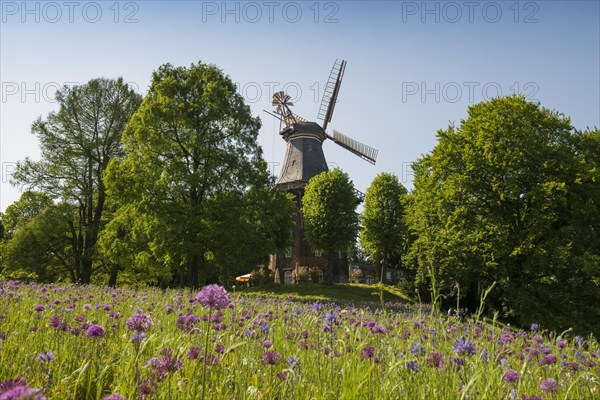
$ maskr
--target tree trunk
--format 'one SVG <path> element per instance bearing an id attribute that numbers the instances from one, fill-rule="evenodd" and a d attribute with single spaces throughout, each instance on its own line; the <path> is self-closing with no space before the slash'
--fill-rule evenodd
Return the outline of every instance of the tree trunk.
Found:
<path id="1" fill-rule="evenodd" d="M 199 278 L 198 274 L 199 266 L 199 258 L 197 254 L 195 254 L 189 259 L 188 264 L 186 282 L 186 286 L 193 288 L 197 288 L 199 285 Z"/>
<path id="2" fill-rule="evenodd" d="M 108 286 L 111 287 L 115 287 L 117 282 L 117 278 L 119 269 L 119 265 L 115 264 L 111 266 L 109 273 Z"/>

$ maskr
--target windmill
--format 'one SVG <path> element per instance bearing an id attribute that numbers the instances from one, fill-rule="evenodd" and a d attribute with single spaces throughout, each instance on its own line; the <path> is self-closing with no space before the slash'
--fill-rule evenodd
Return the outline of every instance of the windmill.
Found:
<path id="1" fill-rule="evenodd" d="M 375 164 L 378 152 L 378 150 L 357 141 L 345 135 L 334 129 L 332 135 L 327 134 L 327 127 L 332 118 L 346 66 L 346 61 L 338 59 L 334 63 L 327 82 L 324 88 L 324 92 L 318 114 L 317 119 L 322 121 L 321 127 L 326 138 L 331 140 L 342 147 L 369 162 Z M 310 121 L 297 115 L 291 111 L 290 106 L 295 105 L 290 101 L 291 97 L 280 90 L 273 95 L 272 105 L 276 108 L 274 112 L 280 116 L 280 121 L 285 124 L 286 128 L 290 128 L 295 123 Z"/>
<path id="2" fill-rule="evenodd" d="M 332 119 L 347 61 L 336 59 L 325 87 L 317 118 L 321 123 L 310 121 L 293 113 L 290 107 L 294 105 L 289 96 L 281 90 L 273 95 L 272 104 L 275 114 L 267 112 L 280 120 L 280 133 L 287 144 L 284 162 L 276 183 L 277 188 L 293 194 L 297 203 L 296 225 L 293 235 L 293 246 L 284 254 L 272 255 L 269 266 L 275 273 L 275 281 L 287 284 L 297 281 L 302 268 L 317 274 L 321 271 L 319 278 L 323 278 L 323 268 L 329 259 L 312 251 L 308 242 L 304 239 L 303 220 L 300 210 L 305 186 L 312 177 L 328 170 L 321 144 L 327 139 L 374 165 L 379 151 L 341 133 L 334 129 L 332 134 L 327 133 L 327 128 Z M 340 253 L 339 259 L 340 265 L 346 261 Z M 362 195 L 359 191 L 357 198 L 362 199 Z M 343 265 L 340 270 L 344 271 Z"/>

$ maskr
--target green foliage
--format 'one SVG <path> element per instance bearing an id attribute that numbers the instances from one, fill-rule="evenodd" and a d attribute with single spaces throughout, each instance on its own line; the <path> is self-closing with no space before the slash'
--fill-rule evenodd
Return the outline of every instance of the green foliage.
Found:
<path id="1" fill-rule="evenodd" d="M 580 331 L 599 331 L 600 309 L 596 306 L 600 301 L 600 239 L 597 233 L 600 226 L 600 212 L 598 131 L 580 133 L 573 129 L 568 118 L 518 97 L 496 99 L 470 107 L 467 119 L 460 124 L 438 132 L 438 143 L 433 151 L 413 163 L 415 189 L 410 197 L 407 214 L 410 227 L 417 237 L 411 248 L 411 259 L 418 271 L 419 281 L 428 281 L 444 294 L 453 294 L 456 286 L 471 299 L 477 299 L 485 288 L 497 281 L 498 285 L 488 296 L 492 307 L 522 324 L 538 322 L 560 329 L 571 326 Z"/>
<path id="2" fill-rule="evenodd" d="M 304 219 L 305 234 L 308 241 L 313 249 L 328 252 L 349 250 L 355 241 L 358 230 L 358 216 L 356 212 L 357 200 L 353 184 L 348 175 L 337 168 L 332 171 L 322 173 L 310 179 L 305 188 L 305 192 L 302 201 L 302 211 Z"/>
<path id="3" fill-rule="evenodd" d="M 50 113 L 45 119 L 40 118 L 32 124 L 32 132 L 40 139 L 41 161 L 33 161 L 28 158 L 18 164 L 13 183 L 27 188 L 39 190 L 51 198 L 73 205 L 77 210 L 77 218 L 71 221 L 76 224 L 69 232 L 74 238 L 71 249 L 73 264 L 70 268 L 76 272 L 76 279 L 86 282 L 90 282 L 95 256 L 97 238 L 102 228 L 101 224 L 106 196 L 103 173 L 111 159 L 122 154 L 121 134 L 132 113 L 136 110 L 142 98 L 136 93 L 120 78 L 115 80 L 103 79 L 94 79 L 83 85 L 66 86 L 57 91 L 56 98 L 59 107 L 58 111 Z"/>
<path id="4" fill-rule="evenodd" d="M 364 210 L 361 217 L 360 244 L 376 265 L 381 266 L 380 276 L 383 280 L 383 266 L 396 267 L 401 267 L 401 257 L 406 253 L 408 245 L 408 230 L 406 226 L 404 204 L 407 190 L 398 180 L 397 176 L 387 173 L 380 173 L 373 181 L 366 192 Z"/>
<path id="5" fill-rule="evenodd" d="M 115 223 L 112 229 L 126 229 L 124 239 L 127 244 L 120 250 L 107 250 L 114 263 L 135 264 L 120 257 L 132 246 L 153 258 L 150 268 L 161 270 L 160 275 L 172 275 L 175 282 L 194 287 L 198 286 L 201 272 L 205 279 L 215 279 L 257 261 L 288 237 L 284 232 L 291 231 L 291 217 L 286 219 L 291 207 L 269 187 L 269 177 L 257 138 L 261 120 L 252 116 L 241 95 L 236 93 L 234 82 L 215 66 L 199 63 L 186 68 L 165 64 L 154 72 L 150 89 L 139 109 L 132 117 L 123 136 L 126 157 L 111 162 L 106 175 L 107 185 L 119 204 L 124 207 L 122 222 Z M 116 243 L 115 237 L 106 240 Z M 104 248 L 111 249 L 110 242 Z"/>

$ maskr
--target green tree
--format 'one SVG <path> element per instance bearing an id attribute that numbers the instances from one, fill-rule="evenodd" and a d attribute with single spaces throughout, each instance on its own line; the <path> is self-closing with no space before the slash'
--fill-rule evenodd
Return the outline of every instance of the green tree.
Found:
<path id="1" fill-rule="evenodd" d="M 432 152 L 419 159 L 413 166 L 415 178 L 407 213 L 410 229 L 418 236 L 411 247 L 411 258 L 417 267 L 420 281 L 427 281 L 443 294 L 453 294 L 456 287 L 474 304 L 484 289 L 494 282 L 498 284 L 488 299 L 489 305 L 521 324 L 538 322 L 557 329 L 573 326 L 577 330 L 599 332 L 600 310 L 594 305 L 599 303 L 600 249 L 598 235 L 600 198 L 598 188 L 598 131 L 582 133 L 573 130 L 569 118 L 513 95 L 469 107 L 467 119 L 460 124 L 438 132 L 438 143 Z"/>
<path id="2" fill-rule="evenodd" d="M 41 148 L 41 161 L 34 161 L 27 159 L 19 164 L 13 178 L 13 184 L 41 191 L 53 199 L 59 199 L 77 208 L 77 218 L 69 219 L 69 231 L 75 235 L 73 243 L 74 267 L 77 279 L 84 283 L 90 283 L 98 236 L 102 228 L 101 224 L 106 200 L 106 193 L 103 174 L 110 160 L 122 154 L 121 135 L 128 120 L 141 102 L 141 98 L 120 78 L 115 80 L 103 79 L 95 79 L 83 85 L 65 86 L 56 93 L 56 98 L 59 108 L 58 112 L 52 112 L 44 119 L 40 118 L 32 124 L 32 132 L 39 137 Z"/>
<path id="3" fill-rule="evenodd" d="M 407 190 L 398 180 L 397 176 L 389 173 L 380 173 L 373 181 L 366 192 L 364 209 L 361 218 L 360 243 L 375 265 L 380 266 L 378 272 L 380 280 L 384 280 L 384 266 L 401 267 L 401 258 L 407 250 L 408 240 L 408 231 L 406 226 L 404 204 Z"/>
<path id="4" fill-rule="evenodd" d="M 218 252 L 212 245 L 218 232 L 209 222 L 219 206 L 217 199 L 223 199 L 237 205 L 232 199 L 243 198 L 249 189 L 265 187 L 268 183 L 268 174 L 257 139 L 261 120 L 252 116 L 249 108 L 236 90 L 234 83 L 215 66 L 199 63 L 186 68 L 165 64 L 153 73 L 150 89 L 139 109 L 133 116 L 122 138 L 127 155 L 111 163 L 106 177 L 108 186 L 120 204 L 131 207 L 130 212 L 143 217 L 145 227 L 137 226 L 147 232 L 149 253 L 166 269 L 182 277 L 180 283 L 193 287 L 198 287 L 200 271 L 206 272 Z M 232 219 L 239 210 L 218 208 L 220 217 Z M 229 234 L 235 230 L 234 223 Z"/>
<path id="5" fill-rule="evenodd" d="M 329 253 L 328 282 L 332 282 L 333 255 L 339 251 L 347 252 L 356 241 L 358 230 L 358 214 L 356 210 L 358 203 L 354 187 L 352 182 L 347 174 L 337 168 L 332 171 L 319 174 L 309 180 L 302 199 L 302 212 L 304 221 L 305 237 L 313 249 Z"/>
<path id="6" fill-rule="evenodd" d="M 7 207 L 6 212 L 3 216 L 3 224 L 8 227 L 6 239 L 3 244 L 2 255 L 2 272 L 5 276 L 17 279 L 30 278 L 46 282 L 69 278 L 76 280 L 71 247 L 73 240 L 69 230 L 69 220 L 78 216 L 73 207 L 65 203 L 55 205 L 50 197 L 40 192 L 27 191 L 21 195 L 19 200 Z"/>

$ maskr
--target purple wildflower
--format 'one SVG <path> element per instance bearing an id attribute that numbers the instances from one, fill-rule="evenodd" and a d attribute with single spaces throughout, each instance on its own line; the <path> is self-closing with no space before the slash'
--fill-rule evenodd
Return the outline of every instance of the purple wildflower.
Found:
<path id="1" fill-rule="evenodd" d="M 505 373 L 502 380 L 505 382 L 510 383 L 517 383 L 519 379 L 518 373 L 514 370 L 512 369 L 508 369 Z"/>
<path id="2" fill-rule="evenodd" d="M 528 396 L 528 395 L 523 394 L 521 398 L 521 400 L 544 400 L 544 398 L 543 397 L 539 397 L 535 395 Z"/>
<path id="3" fill-rule="evenodd" d="M 50 350 L 49 352 L 45 352 L 38 354 L 37 359 L 38 361 L 43 362 L 49 362 L 54 360 L 54 357 L 52 352 Z"/>
<path id="4" fill-rule="evenodd" d="M 444 355 L 438 352 L 432 352 L 427 358 L 427 365 L 431 367 L 436 367 L 434 368 L 442 369 L 444 365 Z"/>
<path id="5" fill-rule="evenodd" d="M 455 341 L 453 345 L 453 350 L 455 353 L 467 355 L 473 355 L 475 352 L 475 347 L 473 343 L 467 339 L 464 339 L 460 338 Z"/>
<path id="6" fill-rule="evenodd" d="M 17 386 L 1 394 L 0 395 L 0 400 L 46 400 L 46 397 L 42 393 L 40 389 L 30 387 L 26 385 L 22 386 Z"/>
<path id="7" fill-rule="evenodd" d="M 102 399 L 105 400 L 125 400 L 125 397 L 122 395 L 118 394 L 114 394 L 112 395 L 106 396 Z"/>
<path id="8" fill-rule="evenodd" d="M 374 352 L 375 350 L 373 346 L 365 346 L 361 352 L 362 357 L 366 359 L 372 359 L 374 355 Z"/>
<path id="9" fill-rule="evenodd" d="M 269 340 L 267 339 L 263 341 L 262 346 L 266 349 L 270 348 L 271 346 L 272 348 L 272 342 Z"/>
<path id="10" fill-rule="evenodd" d="M 419 367 L 418 362 L 419 361 L 408 361 L 406 365 L 409 370 L 413 372 L 417 372 Z"/>
<path id="11" fill-rule="evenodd" d="M 287 372 L 285 371 L 280 371 L 282 372 L 278 372 L 276 375 L 279 380 L 283 381 L 287 379 Z"/>
<path id="12" fill-rule="evenodd" d="M 539 325 L 535 323 L 532 323 L 530 327 L 530 330 L 533 332 L 537 332 L 539 328 Z"/>
<path id="13" fill-rule="evenodd" d="M 45 311 L 45 307 L 44 306 L 40 304 L 36 304 L 33 309 L 35 310 L 33 311 L 40 312 Z"/>
<path id="14" fill-rule="evenodd" d="M 386 331 L 387 331 L 385 326 L 381 324 L 377 324 L 371 328 L 371 332 L 374 333 L 386 333 Z"/>
<path id="15" fill-rule="evenodd" d="M 127 320 L 126 324 L 129 330 L 136 332 L 146 332 L 150 330 L 153 325 L 152 319 L 148 316 L 144 314 L 135 314 Z"/>
<path id="16" fill-rule="evenodd" d="M 540 382 L 540 389 L 545 392 L 553 392 L 557 391 L 556 380 L 552 378 L 547 378 L 549 379 L 545 379 Z"/>
<path id="17" fill-rule="evenodd" d="M 417 356 L 421 355 L 425 355 L 425 349 L 420 343 L 416 342 L 415 342 L 412 346 L 410 351 L 412 355 Z"/>
<path id="18" fill-rule="evenodd" d="M 547 354 L 549 355 L 545 355 L 540 361 L 540 365 L 548 365 L 556 363 L 557 359 L 553 354 Z"/>
<path id="19" fill-rule="evenodd" d="M 200 351 L 201 350 L 197 347 L 191 347 L 187 354 L 187 358 L 192 361 L 197 359 L 199 355 Z"/>
<path id="20" fill-rule="evenodd" d="M 100 337 L 104 336 L 105 331 L 104 330 L 100 325 L 92 325 L 87 328 L 86 332 L 86 336 L 89 337 Z"/>
<path id="21" fill-rule="evenodd" d="M 296 356 L 291 355 L 287 360 L 287 364 L 291 367 L 294 367 L 298 365 L 299 365 L 299 358 Z"/>
<path id="22" fill-rule="evenodd" d="M 147 336 L 145 332 L 137 331 L 133 333 L 131 337 L 132 343 L 139 343 L 143 341 Z"/>
<path id="23" fill-rule="evenodd" d="M 226 291 L 221 285 L 214 284 L 204 286 L 196 296 L 196 299 L 201 305 L 210 309 L 219 310 L 229 307 L 230 301 L 228 295 Z"/>
<path id="24" fill-rule="evenodd" d="M 265 364 L 270 365 L 274 365 L 278 364 L 281 360 L 281 355 L 275 351 L 266 351 L 262 358 L 262 362 Z"/>

